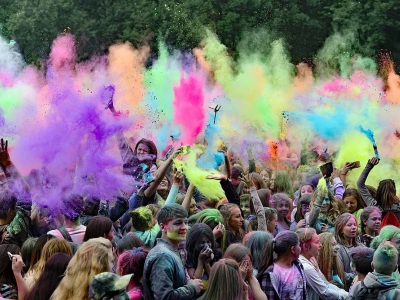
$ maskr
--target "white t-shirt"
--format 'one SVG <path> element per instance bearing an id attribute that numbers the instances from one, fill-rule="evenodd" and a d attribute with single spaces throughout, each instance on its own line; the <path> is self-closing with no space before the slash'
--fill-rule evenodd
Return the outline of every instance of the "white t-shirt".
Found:
<path id="1" fill-rule="evenodd" d="M 303 279 L 297 267 L 293 264 L 291 268 L 287 269 L 279 267 L 278 265 L 274 264 L 273 273 L 277 275 L 279 279 L 280 284 L 279 285 L 279 291 L 278 291 L 280 299 L 303 300 Z"/>

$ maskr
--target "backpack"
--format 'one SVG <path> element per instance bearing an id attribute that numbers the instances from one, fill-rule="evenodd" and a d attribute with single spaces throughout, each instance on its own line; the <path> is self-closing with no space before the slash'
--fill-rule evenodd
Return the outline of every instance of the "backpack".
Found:
<path id="1" fill-rule="evenodd" d="M 361 281 L 360 286 L 361 284 L 361 289 L 355 294 L 354 294 L 352 299 L 355 300 L 365 300 L 372 299 L 370 300 L 385 299 L 391 299 L 395 300 L 394 298 L 394 294 L 397 287 L 398 286 L 394 286 L 386 289 L 381 289 L 377 288 L 373 289 L 369 288 L 366 287 L 363 281 Z"/>

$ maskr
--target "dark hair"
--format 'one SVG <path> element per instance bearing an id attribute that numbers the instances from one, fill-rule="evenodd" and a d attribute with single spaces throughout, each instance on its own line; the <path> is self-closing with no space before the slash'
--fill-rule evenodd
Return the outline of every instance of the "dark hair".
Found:
<path id="1" fill-rule="evenodd" d="M 92 196 L 88 196 L 84 198 L 84 208 L 83 213 L 84 215 L 93 216 L 97 216 L 99 211 L 100 203 L 101 202 L 100 198 Z"/>
<path id="2" fill-rule="evenodd" d="M 0 196 L 0 219 L 6 219 L 7 217 L 7 213 L 9 209 L 14 210 L 16 209 L 17 199 L 17 198 L 14 194 L 7 190 L 5 191 L 3 191 Z"/>
<path id="3" fill-rule="evenodd" d="M 352 264 L 358 272 L 365 275 L 373 271 L 371 264 L 373 260 L 373 257 L 375 250 L 373 249 L 361 246 L 360 246 L 353 248 L 350 253 L 351 261 L 352 259 Z"/>
<path id="4" fill-rule="evenodd" d="M 347 197 L 351 197 L 352 196 L 356 199 L 357 203 L 357 207 L 356 210 L 362 209 L 366 207 L 366 205 L 364 201 L 361 196 L 361 195 L 357 189 L 353 188 L 347 188 L 344 193 L 342 198 L 344 203 L 344 199 Z"/>
<path id="5" fill-rule="evenodd" d="M 264 208 L 265 207 L 269 207 L 270 205 L 271 191 L 268 189 L 259 189 L 258 188 L 257 193 Z M 251 214 L 255 215 L 254 205 L 250 195 L 249 201 L 250 205 L 250 210 Z"/>
<path id="6" fill-rule="evenodd" d="M 33 250 L 38 239 L 38 238 L 31 237 L 26 240 L 25 241 L 22 246 L 21 251 L 22 260 L 24 261 L 25 266 L 23 270 L 24 270 L 24 274 L 25 273 L 29 270 L 32 256 Z"/>
<path id="7" fill-rule="evenodd" d="M 261 276 L 268 267 L 273 264 L 273 257 L 274 252 L 279 256 L 291 251 L 291 247 L 296 246 L 299 242 L 299 237 L 294 231 L 285 230 L 278 233 L 275 238 L 267 242 L 265 249 L 260 261 L 259 268 L 258 279 L 260 279 L 259 276 Z"/>
<path id="8" fill-rule="evenodd" d="M 260 261 L 261 261 L 261 257 L 265 250 L 266 245 L 269 241 L 273 239 L 273 236 L 269 233 L 261 231 L 254 231 L 249 238 L 246 247 L 249 248 L 251 255 L 252 264 L 254 268 L 258 270 Z"/>
<path id="9" fill-rule="evenodd" d="M 37 281 L 29 292 L 26 296 L 25 300 L 32 300 L 49 299 L 55 290 L 58 286 L 63 277 L 67 267 L 72 257 L 64 253 L 55 253 L 48 259 L 45 265 L 42 273 Z"/>
<path id="10" fill-rule="evenodd" d="M 241 167 L 237 166 L 233 166 L 231 172 L 231 178 L 234 179 L 238 179 L 240 176 L 244 174 L 244 171 Z"/>
<path id="11" fill-rule="evenodd" d="M 277 193 L 284 193 L 288 195 L 289 197 L 293 199 L 294 197 L 293 184 L 291 179 L 289 175 L 286 171 L 279 171 L 275 172 L 275 178 L 272 192 Z"/>
<path id="12" fill-rule="evenodd" d="M 45 244 L 50 240 L 56 238 L 55 236 L 47 234 L 43 234 L 45 235 L 41 235 L 37 240 L 33 249 L 30 262 L 30 266 L 34 266 L 40 259 L 41 255 L 41 253 Z"/>
<path id="13" fill-rule="evenodd" d="M 123 275 L 134 274 L 131 279 L 135 284 L 135 285 L 139 285 L 141 281 L 143 274 L 144 267 L 145 261 L 149 251 L 147 249 L 139 247 L 140 248 L 135 248 L 129 251 L 126 251 L 119 256 L 118 262 Z"/>
<path id="14" fill-rule="evenodd" d="M 140 144 L 142 144 L 146 145 L 149 149 L 149 154 L 151 154 L 155 156 L 153 160 L 153 163 L 155 163 L 157 158 L 158 153 L 157 150 L 156 146 L 153 141 L 143 138 L 137 142 L 135 146 L 134 153 L 134 155 L 137 155 L 137 149 Z"/>
<path id="15" fill-rule="evenodd" d="M 263 182 L 262 176 L 258 173 L 255 172 L 251 173 L 253 180 L 253 182 L 257 190 L 262 189 L 266 189 L 267 187 L 264 181 Z"/>
<path id="16" fill-rule="evenodd" d="M 337 243 L 343 245 L 345 244 L 345 239 L 344 235 L 343 230 L 346 225 L 346 224 L 352 217 L 356 221 L 357 226 L 358 225 L 358 221 L 356 217 L 352 214 L 348 213 L 342 213 L 337 219 L 335 223 L 334 233 Z M 351 239 L 351 245 L 355 247 L 359 245 L 357 238 L 357 237 Z"/>
<path id="17" fill-rule="evenodd" d="M 131 232 L 127 234 L 120 240 L 119 240 L 117 245 L 118 253 L 120 254 L 127 250 L 132 250 L 130 249 L 141 247 L 143 248 L 144 247 L 144 243 L 143 242 L 138 236 Z"/>
<path id="18" fill-rule="evenodd" d="M 157 221 L 159 225 L 164 224 L 173 219 L 180 218 L 186 218 L 188 217 L 188 213 L 181 205 L 174 203 L 172 204 L 166 205 L 161 208 L 157 214 Z"/>
<path id="19" fill-rule="evenodd" d="M 369 218 L 370 214 L 374 211 L 375 211 L 379 212 L 382 217 L 382 213 L 378 207 L 374 206 L 368 206 L 364 208 L 360 215 L 361 229 L 361 233 L 363 234 L 367 233 L 365 231 L 366 225 L 364 224 L 364 220 L 366 222 Z"/>
<path id="20" fill-rule="evenodd" d="M 380 182 L 377 189 L 376 196 L 377 204 L 382 207 L 383 210 L 390 210 L 394 203 L 395 203 L 399 201 L 399 199 L 396 194 L 396 189 L 395 182 L 391 179 L 385 179 Z"/>
<path id="21" fill-rule="evenodd" d="M 82 197 L 78 194 L 71 194 L 66 196 L 65 196 L 62 201 L 63 201 L 63 211 L 64 215 L 67 220 L 74 221 L 78 219 L 81 215 L 83 213 L 84 205 L 84 201 Z"/>
<path id="22" fill-rule="evenodd" d="M 0 245 L 0 287 L 4 284 L 10 285 L 17 289 L 17 285 L 12 268 L 12 262 L 9 258 L 7 252 L 9 252 L 12 254 L 18 254 L 18 256 L 20 252 L 20 248 L 16 245 L 10 244 L 2 244 L 4 245 Z"/>
<path id="23" fill-rule="evenodd" d="M 208 225 L 201 223 L 197 223 L 190 229 L 187 235 L 186 242 L 187 259 L 186 260 L 187 265 L 195 269 L 197 268 L 198 258 L 200 251 L 198 250 L 198 246 L 201 241 L 203 236 L 207 237 L 211 243 L 211 248 L 213 252 L 216 250 L 216 246 L 215 239 L 213 233 L 211 229 Z"/>
<path id="24" fill-rule="evenodd" d="M 230 245 L 229 245 L 224 254 L 223 258 L 231 258 L 235 260 L 236 262 L 240 264 L 243 259 L 248 255 L 251 260 L 251 253 L 249 248 L 240 243 L 234 243 Z"/>
<path id="25" fill-rule="evenodd" d="M 308 194 L 301 196 L 297 204 L 297 210 L 294 218 L 297 223 L 301 220 L 305 218 L 306 217 L 302 215 L 302 204 L 310 204 L 311 202 L 312 196 Z"/>
<path id="26" fill-rule="evenodd" d="M 93 238 L 104 237 L 112 230 L 113 222 L 108 217 L 102 216 L 95 216 L 89 221 L 87 226 L 86 229 L 83 241 L 88 241 L 88 240 Z"/>

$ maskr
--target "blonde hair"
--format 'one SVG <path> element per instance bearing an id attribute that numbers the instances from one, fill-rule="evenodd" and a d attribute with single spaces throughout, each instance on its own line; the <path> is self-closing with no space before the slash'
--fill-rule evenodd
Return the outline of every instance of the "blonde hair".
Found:
<path id="1" fill-rule="evenodd" d="M 81 246 L 71 260 L 67 267 L 66 274 L 53 294 L 50 300 L 90 299 L 88 291 L 91 282 L 96 275 L 103 272 L 110 272 L 109 259 L 109 253 L 112 248 L 112 243 L 103 237 L 90 239 Z"/>
<path id="2" fill-rule="evenodd" d="M 228 230 L 229 230 L 241 241 L 243 240 L 245 233 L 243 229 L 241 227 L 240 229 L 236 231 L 231 228 L 229 222 L 229 221 L 232 216 L 232 210 L 235 208 L 240 208 L 235 204 L 231 203 L 227 203 L 227 204 L 222 205 L 219 210 L 224 218 Z"/>
<path id="3" fill-rule="evenodd" d="M 341 215 L 341 211 L 340 210 L 339 205 L 336 199 L 331 192 L 328 191 L 328 196 L 331 202 L 330 207 L 325 215 L 326 215 L 328 222 L 332 225 L 334 225 L 336 222 L 337 218 Z M 318 196 L 317 195 L 318 190 L 315 190 L 312 196 L 311 202 L 310 204 L 310 208 L 312 208 Z"/>
<path id="4" fill-rule="evenodd" d="M 45 244 L 41 253 L 39 261 L 33 266 L 32 265 L 28 272 L 32 272 L 33 274 L 33 282 L 36 282 L 39 278 L 43 271 L 46 263 L 47 261 L 53 254 L 58 253 L 64 253 L 72 257 L 73 255 L 71 247 L 65 240 L 57 239 L 59 238 L 55 238 L 50 240 Z"/>

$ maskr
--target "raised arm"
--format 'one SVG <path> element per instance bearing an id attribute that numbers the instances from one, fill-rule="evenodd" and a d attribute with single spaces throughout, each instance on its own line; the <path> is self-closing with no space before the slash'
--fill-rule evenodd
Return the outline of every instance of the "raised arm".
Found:
<path id="1" fill-rule="evenodd" d="M 377 205 L 377 201 L 373 198 L 368 190 L 365 185 L 365 183 L 372 168 L 378 164 L 379 164 L 379 159 L 375 157 L 372 157 L 368 162 L 361 174 L 357 182 L 357 186 L 360 193 L 365 203 L 369 206 L 375 206 Z"/>
<path id="2" fill-rule="evenodd" d="M 266 221 L 264 209 L 261 201 L 259 197 L 256 189 L 254 185 L 253 179 L 251 174 L 249 174 L 245 180 L 246 181 L 246 185 L 250 188 L 251 197 L 256 215 L 257 219 L 258 226 L 257 230 L 260 231 L 265 231 L 266 225 Z"/>

